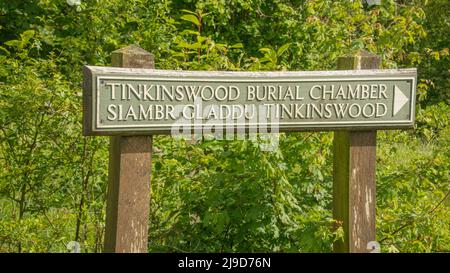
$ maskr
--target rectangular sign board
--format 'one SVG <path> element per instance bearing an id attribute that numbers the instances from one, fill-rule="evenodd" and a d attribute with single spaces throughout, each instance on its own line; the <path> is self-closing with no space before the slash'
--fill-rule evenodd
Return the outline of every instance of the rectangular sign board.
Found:
<path id="1" fill-rule="evenodd" d="M 414 127 L 417 69 L 312 71 L 298 72 L 228 72 L 206 71 L 181 71 L 85 66 L 83 99 L 84 135 L 128 135 L 167 134 L 189 130 L 245 130 L 267 128 L 271 131 L 280 131 L 335 130 L 400 129 Z"/>

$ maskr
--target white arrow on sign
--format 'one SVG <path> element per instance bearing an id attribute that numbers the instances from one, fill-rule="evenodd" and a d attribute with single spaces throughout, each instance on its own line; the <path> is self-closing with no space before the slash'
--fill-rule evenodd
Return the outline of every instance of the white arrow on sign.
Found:
<path id="1" fill-rule="evenodd" d="M 397 114 L 402 108 L 409 100 L 404 94 L 398 87 L 397 85 L 394 85 L 394 100 L 393 115 Z"/>

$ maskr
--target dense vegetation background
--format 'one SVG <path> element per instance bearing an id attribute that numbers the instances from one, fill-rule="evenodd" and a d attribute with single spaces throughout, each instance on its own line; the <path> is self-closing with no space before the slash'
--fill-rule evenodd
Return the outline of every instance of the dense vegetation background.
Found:
<path id="1" fill-rule="evenodd" d="M 0 0 L 0 252 L 65 252 L 68 241 L 80 241 L 82 252 L 101 252 L 104 231 L 105 197 L 107 181 L 108 137 L 82 137 L 81 74 L 83 64 L 109 65 L 111 51 L 134 43 L 155 54 L 157 67 L 163 69 L 210 70 L 335 70 L 337 57 L 358 49 L 365 49 L 383 57 L 383 68 L 418 67 L 419 78 L 416 128 L 408 131 L 379 131 L 377 153 L 377 239 L 385 252 L 450 252 L 450 246 L 450 114 L 449 55 L 450 5 L 448 0 L 383 0 L 381 6 L 368 7 L 358 0 L 186 0 Z M 156 136 L 153 168 L 149 239 L 149 251 L 233 251 L 329 252 L 333 241 L 341 239 L 342 229 L 334 230 L 331 209 L 332 132 L 322 133 L 288 133 L 280 135 L 280 148 L 274 152 L 263 152 L 254 142 L 206 140 L 193 143 L 164 136 Z"/>

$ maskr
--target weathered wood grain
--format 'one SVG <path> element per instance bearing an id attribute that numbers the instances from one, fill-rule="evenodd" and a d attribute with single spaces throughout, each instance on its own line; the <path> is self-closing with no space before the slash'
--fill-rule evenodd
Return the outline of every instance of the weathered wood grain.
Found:
<path id="1" fill-rule="evenodd" d="M 148 220 L 150 197 L 151 163 L 152 149 L 152 136 L 114 136 L 110 138 L 110 147 L 109 170 L 106 224 L 104 247 L 104 252 L 138 252 L 147 253 L 148 229 Z M 112 53 L 112 65 L 116 66 L 146 68 L 154 68 L 154 59 L 153 55 L 138 47 L 134 46 L 129 46 Z"/>
<path id="2" fill-rule="evenodd" d="M 376 154 L 376 130 L 369 131 L 335 131 L 334 136 L 333 195 L 333 217 L 344 228 L 344 240 L 336 242 L 334 246 L 334 252 L 370 252 L 367 248 L 367 243 L 371 241 L 375 241 L 376 235 L 376 228 L 375 224 L 376 214 L 376 181 L 375 176 Z M 338 69 L 375 69 L 380 68 L 381 60 L 378 56 L 365 52 L 360 52 L 356 54 L 339 58 L 338 63 Z"/>

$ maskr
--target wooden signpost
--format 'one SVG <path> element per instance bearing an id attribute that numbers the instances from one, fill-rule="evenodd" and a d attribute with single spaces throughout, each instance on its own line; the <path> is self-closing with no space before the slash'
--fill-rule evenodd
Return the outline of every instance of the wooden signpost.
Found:
<path id="1" fill-rule="evenodd" d="M 110 147 L 108 185 L 106 219 L 106 225 L 104 247 L 104 252 L 138 252 L 147 253 L 148 231 L 148 219 L 150 196 L 150 191 L 152 144 L 152 135 L 138 136 L 119 136 L 111 136 Z M 153 55 L 140 48 L 133 46 L 129 46 L 112 53 L 112 66 L 154 69 L 154 59 Z M 89 111 L 85 109 L 85 113 Z"/>
<path id="2" fill-rule="evenodd" d="M 401 129 L 410 128 L 414 125 L 416 77 L 416 69 L 380 70 L 380 58 L 364 51 L 339 58 L 337 71 L 285 72 L 224 72 L 155 70 L 153 56 L 135 45 L 113 52 L 113 67 L 85 66 L 84 71 L 84 135 L 111 135 L 108 198 L 105 243 L 105 252 L 147 252 L 147 229 L 150 186 L 152 134 L 201 133 L 217 132 L 223 130 L 244 133 L 264 127 L 264 132 L 318 131 L 335 130 L 334 143 L 334 159 L 333 216 L 344 227 L 345 239 L 334 246 L 336 252 L 368 252 L 367 243 L 375 240 L 375 149 L 377 129 Z"/>
<path id="3" fill-rule="evenodd" d="M 341 224 L 344 231 L 344 240 L 335 242 L 334 252 L 369 252 L 368 243 L 375 241 L 376 185 L 375 175 L 376 159 L 376 130 L 360 131 L 345 130 L 345 131 L 334 131 L 333 172 L 333 218 Z M 380 57 L 361 51 L 357 54 L 338 58 L 338 69 L 378 69 L 382 66 Z M 412 87 L 411 94 L 408 98 L 400 93 L 395 85 L 391 92 L 393 99 L 392 110 L 394 114 L 406 99 L 410 101 L 411 116 L 413 120 L 414 110 L 414 88 Z"/>

